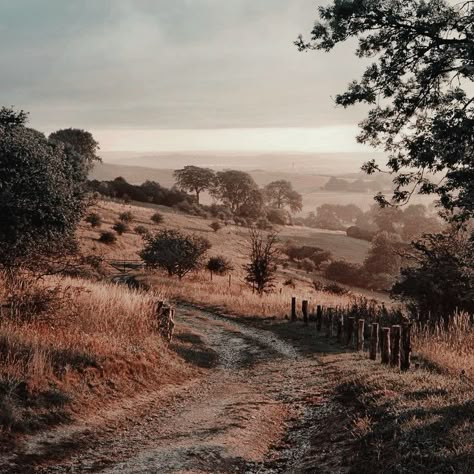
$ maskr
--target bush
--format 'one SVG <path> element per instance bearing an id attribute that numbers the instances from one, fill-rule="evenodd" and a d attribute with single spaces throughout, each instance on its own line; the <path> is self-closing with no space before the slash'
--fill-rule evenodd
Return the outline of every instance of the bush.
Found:
<path id="1" fill-rule="evenodd" d="M 113 225 L 112 229 L 119 235 L 123 235 L 122 234 L 129 230 L 128 226 L 123 222 L 117 222 Z"/>
<path id="2" fill-rule="evenodd" d="M 230 261 L 226 258 L 222 256 L 217 256 L 215 257 L 211 257 L 208 261 L 206 267 L 211 273 L 215 273 L 221 275 L 223 275 L 234 269 Z"/>
<path id="3" fill-rule="evenodd" d="M 285 226 L 289 221 L 289 217 L 288 214 L 285 210 L 281 209 L 269 209 L 267 212 L 267 217 L 268 221 L 272 224 Z"/>
<path id="4" fill-rule="evenodd" d="M 124 212 L 122 212 L 119 216 L 119 220 L 123 222 L 128 223 L 132 222 L 134 220 L 134 216 L 132 212 L 128 211 Z"/>
<path id="5" fill-rule="evenodd" d="M 220 222 L 216 221 L 214 221 L 208 226 L 215 232 L 219 231 L 222 227 L 222 224 Z"/>
<path id="6" fill-rule="evenodd" d="M 163 215 L 161 213 L 157 212 L 155 212 L 150 218 L 155 224 L 159 224 L 163 223 L 164 219 Z"/>
<path id="7" fill-rule="evenodd" d="M 98 227 L 100 227 L 102 224 L 102 220 L 101 216 L 97 213 L 90 213 L 86 216 L 85 221 L 85 222 L 89 223 L 93 228 Z"/>
<path id="8" fill-rule="evenodd" d="M 349 263 L 343 260 L 337 260 L 329 264 L 325 271 L 325 277 L 330 280 L 336 281 L 345 284 L 352 285 L 361 286 L 360 275 L 361 277 L 361 271 L 360 266 L 355 264 Z"/>
<path id="9" fill-rule="evenodd" d="M 110 231 L 103 231 L 105 232 L 101 232 L 99 239 L 98 238 L 99 242 L 110 245 L 111 244 L 115 243 L 117 239 L 116 234 Z"/>
<path id="10" fill-rule="evenodd" d="M 148 228 L 142 225 L 139 225 L 134 228 L 135 233 L 136 233 L 139 235 L 144 236 L 148 235 L 150 231 L 149 230 Z"/>
<path id="11" fill-rule="evenodd" d="M 322 263 L 331 259 L 332 254 L 328 251 L 324 251 L 324 250 L 318 247 L 308 246 L 303 246 L 299 247 L 294 245 L 287 245 L 284 250 L 284 252 L 292 261 L 308 260 L 312 261 L 312 262 L 316 268 L 319 268 Z"/>
<path id="12" fill-rule="evenodd" d="M 346 233 L 348 237 L 357 238 L 355 239 L 365 240 L 370 242 L 373 238 L 375 234 L 375 233 L 357 226 L 351 226 L 346 229 Z"/>
<path id="13" fill-rule="evenodd" d="M 169 276 L 177 275 L 179 279 L 183 278 L 189 272 L 194 271 L 200 268 L 202 263 L 203 258 L 211 245 L 207 239 L 194 235 L 188 235 L 176 230 L 163 230 L 154 235 L 146 238 L 146 243 L 143 249 L 139 254 L 149 268 L 161 268 L 166 270 Z"/>
<path id="14" fill-rule="evenodd" d="M 316 267 L 315 263 L 311 260 L 311 259 L 307 258 L 301 261 L 301 267 L 306 273 L 310 273 L 315 271 Z"/>
<path id="15" fill-rule="evenodd" d="M 261 230 L 271 230 L 272 228 L 272 224 L 265 218 L 259 218 L 256 223 L 256 227 Z"/>

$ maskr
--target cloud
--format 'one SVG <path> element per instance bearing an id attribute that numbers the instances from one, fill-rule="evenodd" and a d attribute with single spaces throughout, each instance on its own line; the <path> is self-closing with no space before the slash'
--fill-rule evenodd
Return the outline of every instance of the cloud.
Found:
<path id="1" fill-rule="evenodd" d="M 0 77 L 0 103 L 17 105 L 31 111 L 33 125 L 48 129 L 71 125 L 89 128 L 130 128 L 147 129 L 273 127 L 315 127 L 338 124 L 354 124 L 362 117 L 363 109 L 345 111 L 334 108 L 331 96 L 344 89 L 347 82 L 360 73 L 361 65 L 346 47 L 328 55 L 298 53 L 292 42 L 300 32 L 308 32 L 316 15 L 317 2 L 310 0 L 104 0 L 99 2 L 52 0 L 41 2 L 33 0 L 0 1 L 0 32 L 2 73 Z"/>

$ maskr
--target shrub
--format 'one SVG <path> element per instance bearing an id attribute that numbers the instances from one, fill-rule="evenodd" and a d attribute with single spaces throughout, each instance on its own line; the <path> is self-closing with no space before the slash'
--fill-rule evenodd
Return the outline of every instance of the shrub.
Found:
<path id="1" fill-rule="evenodd" d="M 101 232 L 99 239 L 98 238 L 99 242 L 110 245 L 111 244 L 115 243 L 117 239 L 116 234 L 110 231 L 103 231 L 105 232 Z"/>
<path id="2" fill-rule="evenodd" d="M 325 277 L 331 280 L 339 282 L 344 284 L 355 285 L 360 286 L 360 266 L 355 264 L 349 263 L 343 260 L 337 260 L 330 263 L 325 271 Z"/>
<path id="3" fill-rule="evenodd" d="M 223 275 L 234 269 L 230 261 L 226 258 L 222 256 L 217 256 L 215 257 L 211 257 L 206 264 L 206 268 L 212 273 Z"/>
<path id="4" fill-rule="evenodd" d="M 117 222 L 113 225 L 112 229 L 119 235 L 123 235 L 122 234 L 129 230 L 128 226 L 123 222 Z"/>
<path id="5" fill-rule="evenodd" d="M 101 216 L 97 213 L 90 213 L 86 216 L 85 221 L 85 222 L 89 223 L 93 228 L 98 227 L 100 227 L 102 224 L 102 220 Z"/>
<path id="6" fill-rule="evenodd" d="M 307 258 L 302 261 L 301 262 L 301 268 L 308 273 L 314 272 L 316 268 L 316 266 L 314 262 L 311 259 Z"/>
<path id="7" fill-rule="evenodd" d="M 350 237 L 362 240 L 371 241 L 375 235 L 374 232 L 361 228 L 357 226 L 351 226 L 346 229 L 346 233 L 348 237 Z"/>
<path id="8" fill-rule="evenodd" d="M 148 228 L 142 225 L 139 225 L 134 228 L 135 233 L 136 233 L 139 235 L 144 236 L 148 235 L 150 231 L 149 230 Z"/>
<path id="9" fill-rule="evenodd" d="M 122 212 L 119 216 L 119 220 L 123 222 L 128 223 L 132 222 L 134 220 L 134 216 L 132 212 L 128 211 L 124 212 Z"/>
<path id="10" fill-rule="evenodd" d="M 259 218 L 256 223 L 256 227 L 261 230 L 271 230 L 272 228 L 272 224 L 265 218 Z"/>
<path id="11" fill-rule="evenodd" d="M 149 218 L 156 224 L 161 224 L 164 220 L 164 218 L 162 214 L 158 212 L 156 212 Z"/>
<path id="12" fill-rule="evenodd" d="M 283 284 L 285 286 L 290 286 L 294 288 L 295 288 L 295 283 L 293 279 L 291 278 L 287 279 L 286 279 Z"/>
<path id="13" fill-rule="evenodd" d="M 214 221 L 208 226 L 215 232 L 219 231 L 222 227 L 222 225 L 221 223 L 217 221 Z"/>
<path id="14" fill-rule="evenodd" d="M 289 218 L 288 214 L 285 210 L 281 209 L 269 209 L 267 212 L 267 217 L 268 221 L 272 224 L 279 225 L 285 225 L 289 222 Z"/>
<path id="15" fill-rule="evenodd" d="M 247 221 L 246 219 L 239 216 L 235 216 L 233 219 L 235 225 L 244 227 L 245 226 L 247 225 Z"/>
<path id="16" fill-rule="evenodd" d="M 163 230 L 154 235 L 146 238 L 146 243 L 143 249 L 139 254 L 149 268 L 161 268 L 166 270 L 169 276 L 177 275 L 179 279 L 183 278 L 189 272 L 194 271 L 200 268 L 202 263 L 203 258 L 211 245 L 207 239 L 194 235 L 188 235 L 176 230 Z"/>

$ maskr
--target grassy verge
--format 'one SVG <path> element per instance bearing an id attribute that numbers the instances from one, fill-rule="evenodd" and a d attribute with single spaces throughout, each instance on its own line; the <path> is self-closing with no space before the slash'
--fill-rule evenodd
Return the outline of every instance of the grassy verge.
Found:
<path id="1" fill-rule="evenodd" d="M 7 436 L 21 432 L 30 432 L 83 415 L 88 411 L 101 408 L 109 401 L 135 394 L 140 390 L 154 389 L 167 383 L 177 383 L 193 375 L 193 370 L 171 351 L 157 334 L 154 323 L 154 305 L 160 295 L 133 291 L 121 286 L 76 279 L 45 279 L 38 283 L 23 280 L 19 288 L 8 289 L 0 278 L 0 301 L 4 302 L 0 322 L 0 435 Z M 13 299 L 10 291 L 16 292 Z"/>

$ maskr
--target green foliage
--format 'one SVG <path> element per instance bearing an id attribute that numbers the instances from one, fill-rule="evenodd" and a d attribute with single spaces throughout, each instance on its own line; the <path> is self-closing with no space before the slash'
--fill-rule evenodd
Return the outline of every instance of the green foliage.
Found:
<path id="1" fill-rule="evenodd" d="M 473 136 L 474 100 L 471 87 L 474 76 L 474 51 L 472 47 L 472 25 L 474 21 L 474 11 L 469 2 L 451 4 L 442 0 L 429 2 L 422 0 L 341 1 L 337 0 L 330 5 L 319 9 L 320 20 L 313 26 L 310 42 L 305 42 L 301 36 L 296 42 L 300 50 L 312 49 L 330 51 L 339 43 L 356 39 L 358 43 L 357 55 L 363 58 L 374 58 L 360 79 L 352 82 L 346 92 L 336 97 L 336 103 L 345 107 L 364 102 L 372 107 L 362 125 L 359 141 L 385 150 L 388 155 L 387 169 L 393 175 L 394 191 L 390 200 L 380 193 L 376 199 L 384 206 L 390 201 L 396 204 L 406 203 L 414 192 L 438 194 L 442 205 L 450 214 L 445 216 L 459 220 L 466 220 L 474 215 L 474 171 L 472 165 L 474 158 Z M 381 169 L 373 159 L 363 167 L 369 174 Z M 430 179 L 430 173 L 447 173 L 444 180 Z"/>
<path id="2" fill-rule="evenodd" d="M 43 134 L 25 126 L 26 113 L 3 108 L 0 111 L 0 265 L 12 268 L 17 265 L 36 263 L 41 256 L 66 252 L 74 249 L 74 231 L 84 212 L 86 205 L 85 176 L 76 172 L 76 167 L 70 160 L 63 146 L 59 146 L 47 140 Z M 80 163 L 85 157 L 76 155 L 76 164 Z"/>
<path id="3" fill-rule="evenodd" d="M 277 209 L 283 209 L 287 207 L 293 212 L 301 211 L 303 206 L 301 193 L 300 194 L 294 190 L 291 183 L 286 180 L 280 180 L 269 183 L 264 189 L 264 192 L 268 205 Z"/>
<path id="4" fill-rule="evenodd" d="M 152 236 L 147 237 L 145 245 L 143 249 L 139 254 L 149 268 L 161 268 L 167 271 L 169 276 L 177 275 L 180 280 L 187 274 L 200 268 L 204 257 L 206 253 L 212 246 L 207 239 L 194 235 L 188 235 L 176 230 L 171 230 L 165 229 Z"/>
<path id="5" fill-rule="evenodd" d="M 233 269 L 232 263 L 226 257 L 220 256 L 214 256 L 216 257 L 211 257 L 208 261 L 206 265 L 207 270 L 208 270 L 212 273 L 218 274 L 220 275 L 224 275 Z"/>
<path id="6" fill-rule="evenodd" d="M 150 218 L 155 224 L 159 224 L 163 223 L 164 219 L 163 215 L 161 213 L 157 212 L 155 212 Z"/>
<path id="7" fill-rule="evenodd" d="M 89 213 L 85 218 L 85 222 L 89 223 L 93 228 L 98 227 L 100 227 L 102 224 L 102 219 L 100 215 L 100 214 L 92 212 L 93 213 Z"/>
<path id="8" fill-rule="evenodd" d="M 104 231 L 100 233 L 99 242 L 110 245 L 116 242 L 117 238 L 115 233 L 110 231 Z"/>
<path id="9" fill-rule="evenodd" d="M 438 321 L 442 317 L 447 324 L 456 311 L 465 311 L 469 313 L 474 313 L 474 237 L 467 232 L 454 229 L 450 229 L 442 233 L 427 235 L 412 244 L 412 250 L 406 252 L 405 257 L 408 263 L 402 270 L 400 280 L 392 287 L 392 295 L 410 305 L 422 320 Z"/>
<path id="10" fill-rule="evenodd" d="M 213 187 L 215 179 L 215 173 L 211 169 L 194 166 L 186 166 L 182 169 L 174 171 L 174 175 L 178 187 L 185 191 L 194 192 L 196 195 L 196 200 L 199 205 L 200 193 L 205 190 L 211 189 Z"/>
<path id="11" fill-rule="evenodd" d="M 222 227 L 222 225 L 221 223 L 217 221 L 214 221 L 208 226 L 215 232 L 219 231 Z"/>
<path id="12" fill-rule="evenodd" d="M 128 211 L 120 213 L 119 218 L 119 220 L 125 223 L 129 223 L 133 222 L 134 218 L 134 216 L 132 212 L 131 211 Z"/>
<path id="13" fill-rule="evenodd" d="M 121 221 L 119 221 L 114 224 L 112 228 L 118 235 L 121 235 L 129 230 L 127 224 Z"/>

